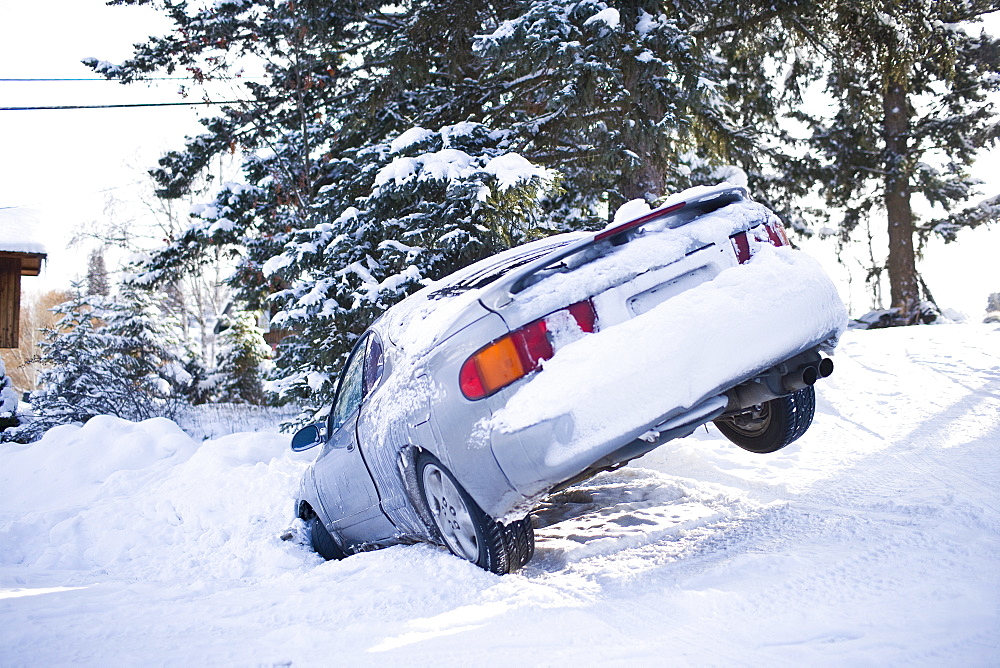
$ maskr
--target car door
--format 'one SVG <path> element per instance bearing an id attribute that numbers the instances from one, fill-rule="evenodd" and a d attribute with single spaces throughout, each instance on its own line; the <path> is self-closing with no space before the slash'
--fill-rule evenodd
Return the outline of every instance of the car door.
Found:
<path id="1" fill-rule="evenodd" d="M 314 465 L 315 477 L 321 503 L 328 519 L 328 527 L 341 538 L 345 546 L 382 540 L 394 534 L 394 527 L 384 514 L 379 504 L 379 496 L 358 442 L 357 433 L 358 416 L 364 402 L 367 387 L 365 369 L 370 336 L 366 336 L 355 347 L 341 376 L 333 407 L 328 422 L 328 440 Z"/>

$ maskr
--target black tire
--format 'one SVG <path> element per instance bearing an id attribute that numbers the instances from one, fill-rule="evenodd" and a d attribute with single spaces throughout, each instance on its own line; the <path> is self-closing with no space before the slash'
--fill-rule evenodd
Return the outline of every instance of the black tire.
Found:
<path id="1" fill-rule="evenodd" d="M 811 385 L 790 395 L 772 400 L 740 414 L 717 419 L 714 423 L 727 439 L 744 449 L 759 454 L 772 453 L 790 444 L 802 436 L 812 423 L 815 411 L 815 390 Z"/>
<path id="2" fill-rule="evenodd" d="M 417 460 L 417 475 L 422 500 L 434 521 L 440 541 L 454 554 L 496 574 L 504 574 L 516 571 L 528 562 L 534 554 L 534 535 L 529 516 L 505 525 L 495 520 L 485 513 L 444 466 L 434 456 L 424 453 Z"/>
<path id="3" fill-rule="evenodd" d="M 327 560 L 337 560 L 345 558 L 345 554 L 337 544 L 318 516 L 313 515 L 309 521 L 310 544 L 314 551 Z"/>

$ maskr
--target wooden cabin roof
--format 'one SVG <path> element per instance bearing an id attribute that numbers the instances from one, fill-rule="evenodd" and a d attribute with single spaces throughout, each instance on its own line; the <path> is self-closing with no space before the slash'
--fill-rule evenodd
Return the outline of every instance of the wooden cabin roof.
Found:
<path id="1" fill-rule="evenodd" d="M 9 251 L 0 250 L 0 258 L 18 259 L 20 262 L 20 276 L 38 276 L 40 272 L 43 260 L 47 257 L 47 253 Z"/>

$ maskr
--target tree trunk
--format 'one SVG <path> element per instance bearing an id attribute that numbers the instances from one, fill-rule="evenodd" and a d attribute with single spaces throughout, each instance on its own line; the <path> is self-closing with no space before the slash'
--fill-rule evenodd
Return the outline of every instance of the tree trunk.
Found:
<path id="1" fill-rule="evenodd" d="M 900 323 L 915 324 L 920 313 L 918 286 L 913 240 L 914 232 L 914 220 L 910 199 L 909 148 L 908 144 L 909 122 L 909 111 L 907 95 L 907 79 L 905 72 L 895 71 L 888 74 L 883 96 L 884 116 L 884 131 L 886 147 L 885 178 L 885 204 L 888 222 L 889 251 L 887 267 L 890 283 L 891 307 L 898 310 L 898 319 Z"/>
<path id="2" fill-rule="evenodd" d="M 639 165 L 636 169 L 625 171 L 620 182 L 620 192 L 624 199 L 622 203 L 636 199 L 646 199 L 648 203 L 664 194 L 666 179 L 665 169 L 658 157 L 650 152 L 645 152 L 642 156 L 643 164 Z"/>

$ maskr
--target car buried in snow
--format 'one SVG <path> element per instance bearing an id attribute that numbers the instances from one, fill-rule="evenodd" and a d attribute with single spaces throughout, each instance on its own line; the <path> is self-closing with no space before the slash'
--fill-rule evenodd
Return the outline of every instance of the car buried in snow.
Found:
<path id="1" fill-rule="evenodd" d="M 530 561 L 535 547 L 530 512 L 548 494 L 624 464 L 711 421 L 736 445 L 757 453 L 771 453 L 800 438 L 814 420 L 814 382 L 832 373 L 830 354 L 846 324 L 846 312 L 832 283 L 812 259 L 790 246 L 780 220 L 739 186 L 724 185 L 687 190 L 657 209 L 595 233 L 562 234 L 514 248 L 470 266 L 428 286 L 387 311 L 360 337 L 342 372 L 327 421 L 301 429 L 291 440 L 295 452 L 319 446 L 318 456 L 304 474 L 296 500 L 296 514 L 306 525 L 312 547 L 327 560 L 400 543 L 431 542 L 494 573 L 512 572 Z"/>

